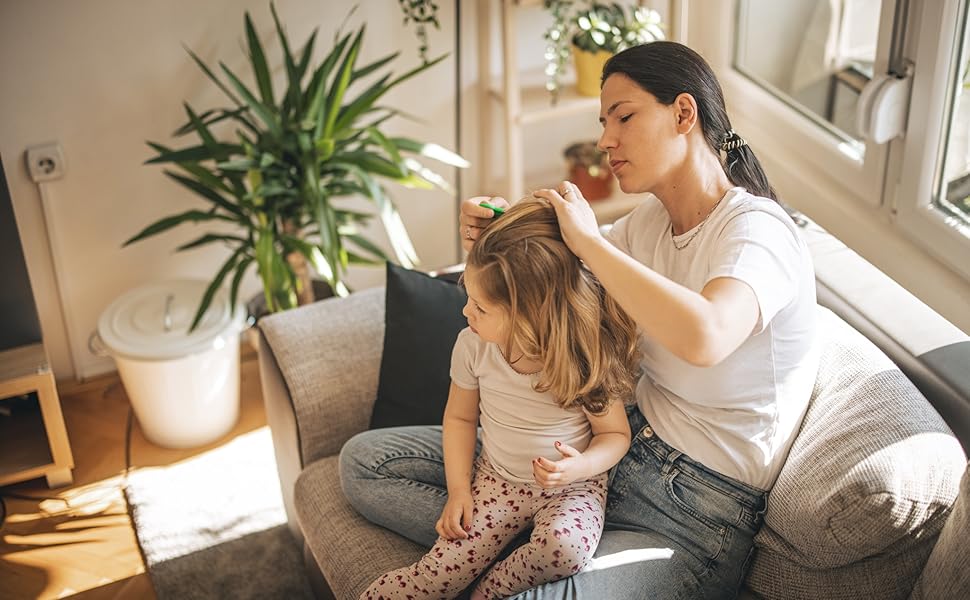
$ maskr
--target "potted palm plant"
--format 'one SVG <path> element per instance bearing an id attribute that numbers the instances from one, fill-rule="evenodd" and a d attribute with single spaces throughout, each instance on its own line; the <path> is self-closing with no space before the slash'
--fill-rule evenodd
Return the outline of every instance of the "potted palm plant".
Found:
<path id="1" fill-rule="evenodd" d="M 663 26 L 658 12 L 643 6 L 631 6 L 626 8 L 619 3 L 581 2 L 574 0 L 544 0 L 544 5 L 553 18 L 553 24 L 545 31 L 547 67 L 547 88 L 552 95 L 553 103 L 557 100 L 561 77 L 571 53 L 577 72 L 577 90 L 581 95 L 594 96 L 599 95 L 599 80 L 603 66 L 609 57 L 627 47 L 664 39 Z"/>
<path id="2" fill-rule="evenodd" d="M 240 281 L 253 265 L 261 278 L 266 306 L 271 313 L 314 300 L 309 265 L 338 296 L 349 293 L 343 279 L 350 264 L 378 264 L 390 259 L 380 247 L 361 234 L 360 227 L 376 215 L 342 207 L 338 199 L 359 195 L 370 200 L 388 235 L 395 260 L 411 268 L 417 260 L 410 240 L 383 182 L 389 181 L 415 188 L 447 187 L 447 182 L 417 159 L 424 156 L 457 167 L 468 167 L 463 158 L 439 146 L 386 134 L 382 127 L 400 111 L 377 104 L 389 90 L 441 62 L 443 55 L 396 77 L 385 68 L 398 56 L 396 52 L 366 65 L 357 64 L 366 28 L 335 37 L 333 48 L 319 64 L 312 64 L 316 29 L 299 51 L 293 51 L 274 8 L 270 5 L 286 74 L 285 89 L 274 90 L 267 59 L 248 12 L 244 19 L 249 61 L 256 84 L 254 89 L 221 62 L 222 80 L 190 49 L 191 58 L 232 104 L 199 112 L 185 103 L 186 122 L 175 132 L 175 136 L 196 135 L 199 142 L 176 150 L 155 142 L 147 142 L 158 153 L 146 163 L 173 165 L 164 174 L 202 198 L 208 206 L 168 216 L 150 225 L 124 243 L 131 244 L 185 223 L 209 223 L 216 228 L 179 247 L 179 251 L 215 243 L 227 245 L 233 252 L 216 273 L 203 296 L 189 331 L 198 325 L 216 291 L 230 278 L 230 304 L 235 307 Z M 219 139 L 212 128 L 232 129 L 232 139 Z"/>

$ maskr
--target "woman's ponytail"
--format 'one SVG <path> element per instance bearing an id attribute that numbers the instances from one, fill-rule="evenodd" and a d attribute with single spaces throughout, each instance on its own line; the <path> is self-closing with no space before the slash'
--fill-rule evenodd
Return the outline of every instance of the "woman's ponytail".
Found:
<path id="1" fill-rule="evenodd" d="M 722 138 L 719 150 L 725 154 L 723 165 L 725 173 L 732 184 L 743 187 L 749 192 L 757 196 L 769 198 L 778 201 L 775 191 L 769 182 L 761 164 L 747 142 L 732 130 L 728 129 Z"/>

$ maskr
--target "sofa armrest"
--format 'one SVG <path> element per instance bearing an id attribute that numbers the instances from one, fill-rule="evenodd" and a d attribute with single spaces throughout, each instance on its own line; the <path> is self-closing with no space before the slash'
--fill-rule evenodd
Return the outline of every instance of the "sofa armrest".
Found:
<path id="1" fill-rule="evenodd" d="M 271 376 L 263 384 L 264 397 L 271 429 L 276 425 L 295 437 L 298 459 L 293 480 L 303 467 L 321 458 L 337 454 L 346 440 L 367 428 L 376 397 L 384 334 L 384 288 L 375 288 L 362 291 L 345 298 L 333 298 L 260 319 L 259 326 L 266 351 L 260 353 L 261 372 L 281 375 L 282 384 Z M 274 445 L 278 435 L 274 431 Z"/>

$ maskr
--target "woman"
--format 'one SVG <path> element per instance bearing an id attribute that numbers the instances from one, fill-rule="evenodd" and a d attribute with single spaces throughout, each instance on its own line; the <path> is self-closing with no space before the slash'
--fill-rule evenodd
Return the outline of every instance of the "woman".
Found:
<path id="1" fill-rule="evenodd" d="M 629 418 L 634 437 L 630 450 L 614 470 L 609 486 L 605 531 L 593 563 L 577 576 L 522 593 L 518 598 L 735 598 L 753 553 L 753 537 L 760 526 L 767 493 L 780 470 L 807 407 L 817 367 L 814 274 L 810 256 L 792 221 L 778 203 L 761 167 L 745 141 L 732 131 L 718 82 L 706 62 L 688 47 L 672 42 L 656 42 L 619 52 L 604 66 L 600 117 L 604 129 L 600 142 L 623 192 L 654 195 L 601 236 L 590 207 L 571 183 L 535 194 L 554 203 L 564 240 L 640 327 L 641 373 Z M 350 441 L 342 454 L 343 480 L 348 498 L 365 517 L 430 546 L 433 541 L 408 512 L 439 510 L 444 501 L 438 432 L 427 429 L 372 431 Z M 468 248 L 493 213 L 474 198 L 462 204 L 461 232 Z M 408 507 L 399 512 L 388 508 L 393 499 L 407 498 Z M 414 461 L 390 460 L 407 453 Z"/>

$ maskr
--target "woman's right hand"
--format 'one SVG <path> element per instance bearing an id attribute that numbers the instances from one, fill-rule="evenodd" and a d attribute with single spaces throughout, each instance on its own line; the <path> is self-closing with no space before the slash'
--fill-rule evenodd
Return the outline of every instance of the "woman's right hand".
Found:
<path id="1" fill-rule="evenodd" d="M 494 211 L 479 205 L 483 200 L 501 208 L 507 208 L 511 205 L 502 197 L 479 196 L 466 199 L 460 204 L 459 227 L 459 232 L 463 249 L 468 252 L 481 234 L 482 229 L 486 227 L 494 216 Z"/>
<path id="2" fill-rule="evenodd" d="M 589 246 L 603 239 L 593 210 L 576 185 L 568 181 L 563 181 L 557 189 L 541 189 L 533 192 L 533 196 L 549 201 L 555 209 L 560 228 L 564 241 L 571 251 L 579 257 L 585 259 L 584 252 Z"/>
<path id="3" fill-rule="evenodd" d="M 447 502 L 435 526 L 437 533 L 447 540 L 466 539 L 471 528 L 473 513 L 473 503 L 471 491 L 454 493 L 449 491 Z"/>

